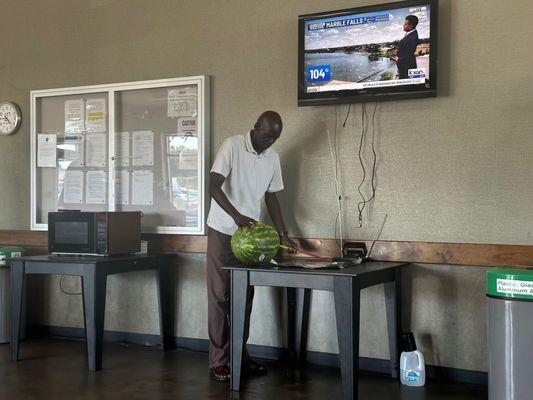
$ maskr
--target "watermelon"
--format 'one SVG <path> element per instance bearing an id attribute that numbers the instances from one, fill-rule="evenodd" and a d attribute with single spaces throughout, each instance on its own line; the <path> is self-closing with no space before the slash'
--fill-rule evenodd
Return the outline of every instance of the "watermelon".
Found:
<path id="1" fill-rule="evenodd" d="M 257 265 L 261 263 L 269 263 L 276 255 L 280 247 L 285 247 L 280 245 L 280 240 L 278 234 L 274 228 L 266 224 L 258 223 L 251 227 L 244 227 L 238 228 L 231 238 L 231 247 L 234 254 L 237 259 L 247 265 Z"/>

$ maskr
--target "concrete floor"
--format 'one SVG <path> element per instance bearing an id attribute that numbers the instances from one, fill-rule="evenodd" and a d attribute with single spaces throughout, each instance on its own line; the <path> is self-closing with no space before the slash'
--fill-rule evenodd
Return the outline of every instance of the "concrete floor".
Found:
<path id="1" fill-rule="evenodd" d="M 0 399 L 12 400 L 47 399 L 59 400 L 64 399 L 170 399 L 174 400 L 225 399 L 252 399 L 256 400 L 291 399 L 323 399 L 332 400 L 341 398 L 339 370 L 309 366 L 299 373 L 294 371 L 285 363 L 268 362 L 269 374 L 265 377 L 244 379 L 240 393 L 229 393 L 228 384 L 214 382 L 209 379 L 207 364 L 207 354 L 182 350 L 164 353 L 155 348 L 148 348 L 131 345 L 105 344 L 103 370 L 96 373 L 89 373 L 86 368 L 85 346 L 83 342 L 41 339 L 22 342 L 21 347 L 21 360 L 17 363 L 9 361 L 9 345 L 0 345 Z M 479 386 L 430 382 L 423 388 L 402 388 L 397 382 L 387 377 L 363 374 L 360 379 L 359 399 L 386 400 L 400 399 L 407 400 L 474 400 L 487 398 L 486 388 Z"/>

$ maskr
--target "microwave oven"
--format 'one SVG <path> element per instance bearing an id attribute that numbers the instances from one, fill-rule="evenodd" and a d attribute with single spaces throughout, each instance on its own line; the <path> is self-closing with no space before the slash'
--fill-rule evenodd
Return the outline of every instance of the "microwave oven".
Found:
<path id="1" fill-rule="evenodd" d="M 140 251 L 141 235 L 141 212 L 86 212 L 66 210 L 48 213 L 48 253 L 59 254 L 115 255 L 136 253 Z"/>

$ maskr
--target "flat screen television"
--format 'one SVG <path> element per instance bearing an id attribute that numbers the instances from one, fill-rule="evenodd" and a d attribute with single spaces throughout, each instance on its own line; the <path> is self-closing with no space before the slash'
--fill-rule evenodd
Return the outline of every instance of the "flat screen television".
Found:
<path id="1" fill-rule="evenodd" d="M 370 6 L 304 15 L 299 16 L 298 106 L 300 106 L 416 98 L 437 96 L 437 20 L 438 0 L 409 0 Z"/>

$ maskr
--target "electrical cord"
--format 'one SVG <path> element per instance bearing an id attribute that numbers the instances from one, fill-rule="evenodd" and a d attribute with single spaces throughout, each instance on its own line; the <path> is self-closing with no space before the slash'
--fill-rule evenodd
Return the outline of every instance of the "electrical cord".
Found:
<path id="1" fill-rule="evenodd" d="M 335 128 L 333 142 L 331 136 L 329 129 L 326 131 L 328 136 L 328 142 L 333 170 L 334 179 L 335 185 L 335 190 L 337 202 L 337 214 L 335 220 L 334 227 L 335 239 L 340 250 L 341 248 L 342 250 L 343 240 L 342 211 L 342 187 L 338 175 L 338 166 L 339 162 L 338 159 L 337 136 L 338 117 L 337 106 L 335 108 Z M 340 242 L 340 247 L 337 241 L 337 225 L 339 226 Z"/>
<path id="2" fill-rule="evenodd" d="M 361 107 L 362 114 L 361 112 L 361 132 L 358 152 L 358 156 L 361 167 L 363 174 L 363 176 L 359 184 L 357 189 L 362 201 L 358 202 L 357 206 L 358 212 L 358 227 L 361 228 L 362 226 L 362 214 L 365 207 L 367 201 L 361 189 L 366 179 L 366 171 L 363 160 L 362 155 L 363 146 L 364 142 L 364 138 L 366 134 L 366 106 L 362 102 Z"/>
<path id="3" fill-rule="evenodd" d="M 78 293 L 69 292 L 63 288 L 63 279 L 64 275 L 60 275 L 59 286 L 60 289 L 62 293 L 63 293 L 70 296 L 76 296 L 84 294 L 82 292 Z"/>
<path id="4" fill-rule="evenodd" d="M 372 136 L 371 147 L 373 155 L 373 162 L 371 180 L 372 196 L 366 201 L 368 202 L 372 201 L 375 197 L 376 189 L 376 173 L 377 155 L 375 149 L 375 117 L 378 104 L 377 102 L 374 104 L 374 108 L 372 116 Z"/>
<path id="5" fill-rule="evenodd" d="M 383 221 L 379 230 L 373 241 L 367 254 L 367 258 L 370 259 L 372 254 L 372 251 L 376 242 L 381 238 L 381 235 L 387 219 L 388 214 L 385 214 Z"/>
<path id="6" fill-rule="evenodd" d="M 342 206 L 340 203 L 338 207 L 338 212 L 335 221 L 334 228 L 335 236 L 335 240 L 340 251 L 342 256 L 343 239 L 342 220 Z M 335 109 L 335 134 L 334 138 L 335 158 L 335 165 L 339 170 L 339 163 L 337 141 L 338 114 L 338 109 L 336 104 Z M 350 115 L 351 108 L 351 104 L 349 104 L 342 126 L 344 129 Z M 337 225 L 339 225 L 340 235 L 340 244 L 337 238 Z M 342 201 L 342 198 L 337 195 L 338 199 Z"/>
<path id="7" fill-rule="evenodd" d="M 361 103 L 361 134 L 359 140 L 358 157 L 363 176 L 357 188 L 361 201 L 357 202 L 358 216 L 358 227 L 362 229 L 363 223 L 363 213 L 367 205 L 374 200 L 376 195 L 377 181 L 376 171 L 377 167 L 377 155 L 375 147 L 375 121 L 378 105 L 377 101 L 374 105 L 371 118 L 372 132 L 371 144 L 372 156 L 372 167 L 370 177 L 371 194 L 367 199 L 364 192 L 364 186 L 367 179 L 367 170 L 364 162 L 363 155 L 365 143 L 369 128 L 367 108 L 365 103 Z M 342 251 L 343 234 L 342 219 L 342 188 L 339 182 L 338 176 L 339 164 L 337 140 L 338 114 L 338 107 L 335 105 L 335 130 L 332 142 L 330 131 L 327 129 L 328 139 L 328 143 L 330 150 L 330 155 L 332 160 L 335 183 L 338 211 L 334 222 L 335 241 Z M 351 104 L 349 104 L 344 120 L 341 127 L 345 129 L 351 110 Z M 340 245 L 337 239 L 337 227 L 339 227 L 340 239 Z"/>
<path id="8" fill-rule="evenodd" d="M 349 105 L 345 119 L 343 123 L 342 127 L 345 128 L 348 118 L 350 114 L 351 106 L 351 104 L 349 104 Z"/>
<path id="9" fill-rule="evenodd" d="M 336 150 L 336 139 L 338 123 L 338 106 L 337 103 L 334 107 L 334 128 L 333 145 Z M 334 239 L 337 246 L 340 250 L 340 246 L 337 234 L 337 230 L 339 215 L 338 208 L 337 211 L 334 222 Z M 333 171 L 333 175 L 335 175 L 335 168 L 336 164 L 333 160 L 333 156 L 331 156 L 332 148 L 331 143 L 331 139 L 329 130 L 325 130 L 328 136 L 328 147 L 330 151 L 330 156 L 332 160 Z"/>
<path id="10" fill-rule="evenodd" d="M 341 252 L 342 257 L 343 238 L 342 221 L 342 206 L 340 206 L 336 217 L 334 226 L 335 238 L 336 243 L 338 247 Z M 337 142 L 336 137 L 337 137 L 338 115 L 338 109 L 336 104 L 335 109 L 335 134 L 334 138 L 335 158 L 335 164 L 337 167 L 337 171 L 339 168 L 339 163 Z M 351 107 L 352 104 L 349 104 L 342 126 L 342 128 L 345 128 L 347 122 L 350 115 Z M 341 236 L 340 243 L 337 239 L 337 225 L 341 226 L 340 227 L 340 232 Z"/>
<path id="11" fill-rule="evenodd" d="M 340 255 L 342 255 L 342 251 L 344 236 L 343 223 L 342 219 L 343 209 L 342 201 L 344 200 L 342 196 L 343 192 L 342 184 L 338 177 L 340 168 L 339 151 L 337 136 L 338 136 L 338 118 L 336 114 L 335 127 L 334 143 L 335 157 L 335 179 L 338 186 L 337 194 L 338 204 L 338 211 L 335 226 L 338 220 L 340 241 L 338 245 L 340 251 Z M 347 115 L 349 115 L 349 107 Z"/>
<path id="12" fill-rule="evenodd" d="M 335 220 L 334 226 L 335 236 L 335 241 L 339 250 L 342 251 L 342 244 L 337 238 L 337 228 L 339 220 L 339 213 L 337 213 Z"/>
<path id="13" fill-rule="evenodd" d="M 359 160 L 363 174 L 361 181 L 358 186 L 358 192 L 362 200 L 357 204 L 359 228 L 363 227 L 363 212 L 367 204 L 375 198 L 376 190 L 376 175 L 377 155 L 375 149 L 375 117 L 378 103 L 374 103 L 374 109 L 372 115 L 372 139 L 371 143 L 373 158 L 372 162 L 371 185 L 372 193 L 368 200 L 361 189 L 365 183 L 366 177 L 366 171 L 362 155 L 366 135 L 368 130 L 366 104 L 361 104 L 362 113 L 361 120 L 362 126 L 358 152 Z"/>

